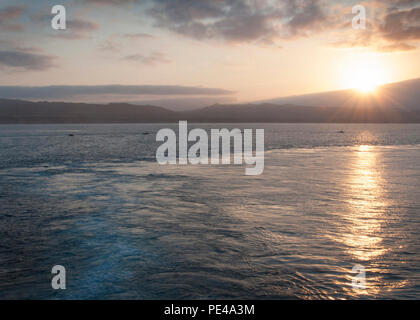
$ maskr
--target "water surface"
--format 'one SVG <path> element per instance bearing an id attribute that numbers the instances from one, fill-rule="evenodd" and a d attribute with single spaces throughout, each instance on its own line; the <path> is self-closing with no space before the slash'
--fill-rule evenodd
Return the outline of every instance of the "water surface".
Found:
<path id="1" fill-rule="evenodd" d="M 62 299 L 153 299 L 260 298 L 286 299 L 419 298 L 420 194 L 420 125 L 277 124 L 273 125 L 205 125 L 206 128 L 265 128 L 265 173 L 260 176 L 245 176 L 244 166 L 159 166 L 153 158 L 156 150 L 155 133 L 162 127 L 177 127 L 173 125 L 113 125 L 0 125 L 0 298 Z M 52 265 L 65 265 L 67 272 L 67 291 L 53 291 L 50 286 Z M 366 290 L 352 289 L 352 267 L 358 264 L 366 268 Z"/>

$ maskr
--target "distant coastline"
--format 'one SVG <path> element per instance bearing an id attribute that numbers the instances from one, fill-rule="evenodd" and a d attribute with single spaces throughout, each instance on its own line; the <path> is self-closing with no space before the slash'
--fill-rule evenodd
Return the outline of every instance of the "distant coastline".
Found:
<path id="1" fill-rule="evenodd" d="M 216 105 L 192 111 L 182 112 L 171 111 L 161 107 L 155 106 L 132 105 L 123 103 L 119 104 L 115 103 L 106 105 L 98 104 L 47 102 L 34 102 L 19 100 L 0 100 L 0 124 L 48 124 L 71 123 L 173 123 L 183 120 L 199 123 L 420 123 L 420 110 L 407 110 L 396 108 L 386 108 L 371 106 L 363 108 L 359 106 L 329 107 L 312 107 L 291 105 L 263 104 L 231 105 Z"/>
<path id="2" fill-rule="evenodd" d="M 189 111 L 176 111 L 153 105 L 140 105 L 125 103 L 96 104 L 63 102 L 37 102 L 14 99 L 0 99 L 0 124 L 48 123 L 52 124 L 61 123 L 173 123 L 183 120 L 199 123 L 420 123 L 420 79 L 413 80 L 390 84 L 379 87 L 374 93 L 365 94 L 352 90 L 346 90 L 282 98 L 247 104 L 218 104 Z"/>

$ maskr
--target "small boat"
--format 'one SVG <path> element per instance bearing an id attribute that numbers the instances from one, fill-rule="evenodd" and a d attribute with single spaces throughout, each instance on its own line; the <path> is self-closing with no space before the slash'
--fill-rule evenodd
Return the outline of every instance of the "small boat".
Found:
<path id="1" fill-rule="evenodd" d="M 336 133 L 340 133 L 343 134 L 345 132 L 341 130 Z"/>
<path id="2" fill-rule="evenodd" d="M 75 135 L 73 134 L 69 134 L 70 137 L 73 137 Z"/>

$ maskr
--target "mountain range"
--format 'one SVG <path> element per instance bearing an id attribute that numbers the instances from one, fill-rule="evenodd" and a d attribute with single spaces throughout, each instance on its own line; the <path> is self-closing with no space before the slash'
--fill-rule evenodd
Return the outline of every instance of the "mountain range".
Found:
<path id="1" fill-rule="evenodd" d="M 354 90 L 345 90 L 273 99 L 246 104 L 217 104 L 196 110 L 179 112 L 172 111 L 158 106 L 148 105 L 134 105 L 126 103 L 96 104 L 57 102 L 34 102 L 22 100 L 0 99 L 0 123 L 5 124 L 30 123 L 155 123 L 176 122 L 180 120 L 187 120 L 191 122 L 224 123 L 248 123 L 252 122 L 267 123 L 302 123 L 306 122 L 321 123 L 420 123 L 420 79 L 406 81 L 384 85 L 377 88 L 373 93 L 364 93 Z"/>

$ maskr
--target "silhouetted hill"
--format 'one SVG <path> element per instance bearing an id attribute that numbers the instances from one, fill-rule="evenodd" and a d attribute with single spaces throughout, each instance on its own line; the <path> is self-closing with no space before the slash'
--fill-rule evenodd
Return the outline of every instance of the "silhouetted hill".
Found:
<path id="1" fill-rule="evenodd" d="M 249 104 L 247 105 L 217 105 L 192 112 L 185 113 L 183 118 L 200 122 L 251 122 L 274 123 L 302 123 L 306 122 L 323 123 L 365 123 L 369 122 L 374 123 L 389 123 L 420 122 L 420 111 L 410 110 L 406 111 L 394 108 L 369 107 L 361 106 L 340 107 L 336 108 L 332 107 L 310 107 L 290 105 L 260 104 L 258 105 Z"/>
<path id="2" fill-rule="evenodd" d="M 0 100 L 0 123 L 142 123 L 175 122 L 182 120 L 187 120 L 191 122 L 240 123 L 264 122 L 269 123 L 297 123 L 308 122 L 331 123 L 335 122 L 342 123 L 420 123 L 420 79 L 381 86 L 374 94 L 362 94 L 353 90 L 347 90 L 288 98 L 300 104 L 281 103 L 283 98 L 274 103 L 223 105 L 218 104 L 197 110 L 185 112 L 174 112 L 161 107 L 146 105 L 132 105 L 125 103 L 118 103 L 102 105 L 98 104 L 47 102 L 34 102 L 18 100 Z"/>
<path id="3" fill-rule="evenodd" d="M 257 102 L 260 103 L 267 103 L 284 105 L 285 104 L 291 104 L 303 106 L 346 107 L 350 107 L 356 105 L 367 107 L 400 108 L 407 110 L 420 110 L 420 79 L 414 79 L 405 81 L 383 85 L 377 88 L 375 92 L 371 93 L 362 94 L 356 90 L 352 89 L 319 93 L 278 98 Z"/>
<path id="4" fill-rule="evenodd" d="M 262 103 L 241 105 L 217 105 L 186 113 L 184 117 L 190 119 L 203 120 L 209 122 L 335 122 L 353 122 L 357 123 L 370 122 L 379 123 L 402 122 L 420 122 L 420 79 L 410 80 L 381 86 L 371 93 L 362 93 L 356 90 L 346 90 L 298 96 L 274 99 Z"/>
<path id="5" fill-rule="evenodd" d="M 108 104 L 104 105 L 79 103 L 43 102 L 34 102 L 18 100 L 0 100 L 0 123 L 125 123 L 148 122 L 167 122 L 175 121 L 177 117 L 176 113 L 160 107 L 152 106 L 140 106 L 121 103 Z"/>

